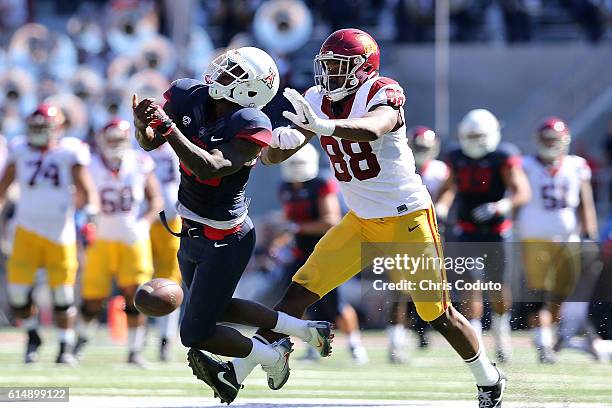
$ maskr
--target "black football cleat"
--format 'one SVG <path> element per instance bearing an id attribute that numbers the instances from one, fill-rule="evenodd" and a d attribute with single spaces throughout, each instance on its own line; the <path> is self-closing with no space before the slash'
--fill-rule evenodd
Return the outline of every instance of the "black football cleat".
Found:
<path id="1" fill-rule="evenodd" d="M 168 362 L 170 359 L 170 357 L 169 342 L 167 338 L 162 338 L 160 342 L 159 357 L 160 361 L 163 362 Z"/>
<path id="2" fill-rule="evenodd" d="M 204 382 L 213 390 L 215 398 L 219 397 L 222 403 L 230 404 L 237 397 L 239 390 L 244 387 L 238 383 L 232 362 L 227 362 L 218 361 L 210 357 L 199 350 L 192 348 L 188 352 L 188 362 L 194 375 L 200 380 Z"/>
<path id="3" fill-rule="evenodd" d="M 78 363 L 76 358 L 72 353 L 68 352 L 61 352 L 63 353 L 59 353 L 56 359 L 56 364 L 71 367 L 76 367 Z"/>
<path id="4" fill-rule="evenodd" d="M 27 332 L 28 336 L 28 340 L 26 348 L 25 361 L 26 364 L 34 363 L 38 361 L 38 350 L 42 343 L 42 341 L 36 330 L 31 330 Z"/>
<path id="5" fill-rule="evenodd" d="M 79 336 L 74 347 L 73 352 L 77 359 L 81 359 L 83 354 L 83 350 L 86 345 L 87 345 L 88 341 L 86 338 Z"/>
<path id="6" fill-rule="evenodd" d="M 478 390 L 477 399 L 478 397 L 479 408 L 502 408 L 502 402 L 503 396 L 506 386 L 507 378 L 504 372 L 500 369 L 496 367 L 499 374 L 499 379 L 497 383 L 491 386 L 477 386 Z"/>
<path id="7" fill-rule="evenodd" d="M 149 364 L 140 351 L 130 351 L 128 356 L 128 360 L 127 363 L 135 366 L 142 369 L 147 369 L 149 368 Z"/>
<path id="8" fill-rule="evenodd" d="M 544 364 L 553 365 L 557 363 L 557 358 L 553 348 L 551 347 L 539 347 L 537 348 L 538 354 L 538 360 L 540 364 Z"/>

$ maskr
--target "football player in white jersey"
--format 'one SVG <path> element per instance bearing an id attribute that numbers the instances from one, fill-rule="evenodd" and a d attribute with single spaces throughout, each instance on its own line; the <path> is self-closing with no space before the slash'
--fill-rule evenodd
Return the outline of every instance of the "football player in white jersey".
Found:
<path id="1" fill-rule="evenodd" d="M 597 220 L 593 200 L 591 181 L 591 171 L 585 159 L 575 155 L 568 154 L 571 138 L 570 130 L 560 118 L 552 117 L 543 121 L 538 129 L 536 138 L 537 154 L 525 157 L 523 164 L 533 193 L 532 199 L 518 213 L 518 230 L 521 239 L 524 268 L 527 286 L 535 297 L 535 301 L 531 303 L 529 322 L 534 334 L 534 342 L 539 354 L 539 361 L 543 363 L 554 363 L 552 323 L 558 322 L 561 303 L 574 289 L 580 273 L 580 250 L 578 244 L 581 236 L 593 241 L 597 240 Z"/>
<path id="2" fill-rule="evenodd" d="M 402 89 L 396 81 L 379 75 L 380 51 L 376 42 L 369 34 L 357 29 L 343 29 L 333 33 L 327 38 L 315 60 L 315 86 L 307 90 L 304 97 L 292 89 L 285 89 L 284 94 L 296 111 L 282 113 L 299 129 L 288 127 L 274 129 L 271 145 L 262 150 L 262 160 L 265 164 L 280 163 L 296 151 L 282 149 L 297 140 L 306 143 L 316 135 L 329 158 L 331 166 L 350 211 L 340 222 L 329 230 L 316 246 L 313 253 L 295 275 L 283 298 L 275 308 L 300 318 L 308 307 L 330 291 L 357 274 L 362 269 L 361 244 L 391 242 L 405 244 L 403 250 L 411 251 L 407 256 L 428 256 L 443 259 L 431 199 L 415 169 L 414 159 L 407 143 L 403 109 L 405 98 Z M 418 280 L 432 283 L 437 289 L 424 293 L 419 290 L 411 291 L 418 313 L 446 338 L 471 369 L 478 386 L 480 407 L 500 407 L 506 382 L 506 376 L 488 360 L 470 323 L 451 306 L 445 286 L 445 270 L 434 267 L 413 271 Z M 233 359 L 231 367 L 240 384 L 256 365 L 244 359 Z M 268 341 L 275 341 L 282 337 L 283 327 L 276 327 L 272 330 L 259 330 L 258 336 Z M 287 380 L 289 373 L 287 365 L 275 378 L 269 378 L 269 387 L 278 390 Z M 329 355 L 330 345 L 328 341 L 319 343 L 320 355 Z M 421 250 L 412 252 L 420 244 Z"/>
<path id="3" fill-rule="evenodd" d="M 160 184 L 164 202 L 164 209 L 168 224 L 173 231 L 181 230 L 181 220 L 177 212 L 176 206 L 180 181 L 179 162 L 178 158 L 172 149 L 168 144 L 164 144 L 157 149 L 149 152 L 155 164 L 155 173 Z M 176 254 L 179 249 L 180 239 L 168 233 L 160 220 L 156 220 L 151 226 L 150 236 L 152 249 L 154 272 L 154 278 L 163 278 L 173 280 L 180 285 L 182 281 L 181 275 Z M 169 358 L 169 347 L 176 338 L 179 321 L 180 308 L 171 313 L 156 320 L 160 333 L 160 360 L 166 362 Z"/>
<path id="4" fill-rule="evenodd" d="M 8 163 L 0 184 L 0 202 L 4 201 L 6 192 L 13 182 L 18 183 L 19 191 L 15 220 L 16 228 L 11 252 L 7 264 L 9 301 L 17 317 L 28 334 L 25 362 L 30 364 L 38 359 L 37 351 L 42 343 L 37 331 L 38 319 L 36 308 L 32 300 L 32 290 L 36 280 L 36 274 L 39 269 L 46 270 L 53 297 L 55 323 L 57 327 L 60 350 L 56 359 L 57 363 L 73 365 L 74 325 L 76 314 L 74 288 L 78 263 L 74 217 L 75 205 L 83 208 L 88 215 L 93 216 L 98 209 L 97 198 L 87 167 L 90 161 L 89 147 L 76 138 L 62 137 L 63 115 L 58 107 L 42 104 L 27 119 L 27 134 L 13 139 L 9 148 Z"/>
<path id="5" fill-rule="evenodd" d="M 158 182 L 155 176 L 153 160 L 143 152 L 137 151 L 131 148 L 129 122 L 122 120 L 112 120 L 96 136 L 96 153 L 93 157 L 90 167 L 93 180 L 100 194 L 101 210 L 96 222 L 96 238 L 93 244 L 87 248 L 82 287 L 82 322 L 79 326 L 78 353 L 91 337 L 92 322 L 102 309 L 104 300 L 111 294 L 113 278 L 124 297 L 128 324 L 128 346 L 129 350 L 128 363 L 143 367 L 147 364 L 141 354 L 145 333 L 145 316 L 139 313 L 134 305 L 134 294 L 139 285 L 151 279 L 153 270 L 149 231 L 150 227 L 163 207 L 163 201 Z M 146 209 L 142 215 L 142 208 L 146 203 Z"/>

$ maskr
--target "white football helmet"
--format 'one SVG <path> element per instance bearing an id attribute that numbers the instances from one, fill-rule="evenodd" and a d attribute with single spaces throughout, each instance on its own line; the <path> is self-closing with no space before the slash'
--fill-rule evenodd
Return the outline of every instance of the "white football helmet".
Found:
<path id="1" fill-rule="evenodd" d="M 471 158 L 476 159 L 483 157 L 496 149 L 501 140 L 501 127 L 497 118 L 489 111 L 485 109 L 474 109 L 467 113 L 458 125 L 458 137 L 461 148 L 464 154 Z"/>
<path id="2" fill-rule="evenodd" d="M 112 164 L 120 164 L 127 152 L 131 149 L 130 134 L 130 124 L 128 121 L 117 119 L 112 119 L 96 136 L 96 141 L 97 149 L 104 159 Z"/>
<path id="3" fill-rule="evenodd" d="M 319 153 L 313 145 L 309 143 L 307 143 L 289 158 L 281 163 L 281 176 L 284 181 L 290 183 L 296 183 L 309 181 L 317 177 L 319 170 Z"/>
<path id="4" fill-rule="evenodd" d="M 271 101 L 278 91 L 280 82 L 278 69 L 272 58 L 263 50 L 253 47 L 243 47 L 236 49 L 232 49 L 217 57 L 211 62 L 207 71 L 204 75 L 204 81 L 209 87 L 209 95 L 215 99 L 225 99 L 245 107 L 262 108 Z"/>

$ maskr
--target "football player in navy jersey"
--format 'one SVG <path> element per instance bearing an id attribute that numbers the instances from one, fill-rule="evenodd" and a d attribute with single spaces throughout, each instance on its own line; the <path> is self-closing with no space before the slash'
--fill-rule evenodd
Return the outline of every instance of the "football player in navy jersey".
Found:
<path id="1" fill-rule="evenodd" d="M 289 150 L 303 143 L 304 139 L 272 132 L 270 120 L 260 111 L 276 94 L 279 84 L 277 67 L 270 56 L 258 48 L 244 47 L 228 51 L 211 62 L 203 82 L 191 79 L 177 79 L 164 95 L 166 102 L 162 108 L 150 98 L 139 102 L 135 94 L 132 101 L 137 141 L 146 150 L 152 150 L 168 142 L 180 160 L 181 178 L 178 195 L 177 212 L 183 219 L 183 230 L 175 235 L 182 237 L 178 257 L 183 281 L 187 284 L 186 307 L 180 330 L 181 341 L 189 349 L 188 360 L 195 375 L 209 385 L 223 402 L 230 403 L 234 400 L 241 386 L 238 378 L 246 377 L 230 363 L 219 363 L 199 350 L 231 357 L 244 358 L 263 367 L 272 385 L 282 381 L 292 345 L 290 341 L 278 341 L 272 344 L 245 337 L 233 328 L 217 323 L 226 322 L 245 324 L 295 336 L 314 345 L 327 341 L 331 336 L 331 323 L 306 321 L 267 308 L 254 302 L 231 298 L 251 255 L 255 241 L 255 230 L 247 214 L 248 200 L 245 196 L 245 187 L 251 171 L 264 145 Z"/>
<path id="2" fill-rule="evenodd" d="M 334 179 L 319 176 L 319 153 L 313 145 L 307 144 L 281 164 L 281 176 L 283 181 L 279 188 L 279 194 L 286 219 L 294 223 L 297 229 L 294 240 L 294 261 L 287 266 L 286 273 L 290 279 L 306 261 L 313 251 L 317 243 L 329 229 L 341 221 L 341 212 L 337 183 Z M 364 364 L 368 362 L 367 352 L 361 342 L 358 316 L 353 307 L 344 300 L 340 290 L 337 287 L 309 308 L 309 314 L 318 320 L 335 322 L 336 326 L 348 337 L 349 348 L 354 364 Z M 309 347 L 309 358 L 318 358 L 319 354 Z"/>
<path id="3" fill-rule="evenodd" d="M 476 109 L 467 113 L 459 124 L 458 133 L 460 147 L 450 151 L 447 157 L 447 163 L 450 169 L 449 176 L 442 187 L 436 207 L 440 217 L 444 218 L 454 198 L 457 211 L 457 220 L 453 234 L 458 242 L 485 242 L 504 243 L 511 231 L 512 223 L 510 218 L 511 212 L 529 201 L 530 197 L 530 188 L 525 174 L 522 168 L 520 153 L 516 147 L 508 143 L 501 143 L 501 129 L 498 119 L 486 109 Z M 498 361 L 503 362 L 509 359 L 511 350 L 510 339 L 510 316 L 511 298 L 508 286 L 504 284 L 505 258 L 503 245 L 499 245 L 493 254 L 488 254 L 485 263 L 486 280 L 502 284 L 502 291 L 489 291 L 489 298 L 493 310 L 492 317 L 492 328 L 495 339 Z M 482 293 L 476 290 L 469 294 L 469 300 L 464 303 L 465 314 L 478 333 L 482 334 L 481 318 L 483 314 Z M 472 270 L 465 279 L 474 281 L 481 278 L 480 271 Z M 483 256 L 482 249 L 474 249 L 473 256 Z M 466 256 L 465 251 L 469 252 L 471 248 L 462 248 L 462 256 Z"/>

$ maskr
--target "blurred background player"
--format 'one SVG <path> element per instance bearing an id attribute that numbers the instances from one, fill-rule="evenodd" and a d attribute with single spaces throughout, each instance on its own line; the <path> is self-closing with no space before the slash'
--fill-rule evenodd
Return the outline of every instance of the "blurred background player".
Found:
<path id="1" fill-rule="evenodd" d="M 571 135 L 567 124 L 555 116 L 544 120 L 537 130 L 536 139 L 537 154 L 524 157 L 523 165 L 531 187 L 532 199 L 520 209 L 517 220 L 518 230 L 522 244 L 523 264 L 527 286 L 535 300 L 529 304 L 529 321 L 540 362 L 551 364 L 556 360 L 553 350 L 555 339 L 552 326 L 559 323 L 561 302 L 571 294 L 579 283 L 581 248 L 579 244 L 581 237 L 594 241 L 598 241 L 597 221 L 591 184 L 591 170 L 584 158 L 569 154 Z"/>
<path id="2" fill-rule="evenodd" d="M 319 153 L 313 145 L 307 144 L 287 160 L 281 163 L 281 176 L 283 181 L 278 190 L 286 219 L 296 224 L 294 255 L 294 261 L 287 266 L 286 276 L 290 279 L 304 263 L 313 251 L 316 244 L 326 232 L 341 220 L 341 211 L 337 183 L 332 179 L 319 176 Z M 361 342 L 358 316 L 353 307 L 344 300 L 340 289 L 336 288 L 310 307 L 308 313 L 312 319 L 333 322 L 348 338 L 349 349 L 354 363 L 365 364 L 368 360 L 367 353 Z M 308 348 L 308 359 L 320 358 L 313 348 Z"/>
<path id="3" fill-rule="evenodd" d="M 436 208 L 441 217 L 444 218 L 454 199 L 457 210 L 457 219 L 453 236 L 459 242 L 486 242 L 499 243 L 485 261 L 485 274 L 487 281 L 502 283 L 502 291 L 489 291 L 489 299 L 492 309 L 492 329 L 495 340 L 498 361 L 505 362 L 510 358 L 511 351 L 510 330 L 510 310 L 512 299 L 509 285 L 505 281 L 506 258 L 503 243 L 508 239 L 511 232 L 512 222 L 510 218 L 512 211 L 527 202 L 530 196 L 529 185 L 521 165 L 521 159 L 517 148 L 509 143 L 501 143 L 501 128 L 498 119 L 486 109 L 476 109 L 467 113 L 458 126 L 458 136 L 460 147 L 452 150 L 448 153 L 449 176 L 442 187 Z M 482 336 L 483 301 L 481 292 L 476 290 L 463 294 L 469 298 L 462 306 L 465 314 L 481 338 Z M 474 281 L 481 278 L 480 271 L 470 270 L 465 278 Z M 461 249 L 470 252 L 470 246 Z M 477 253 L 482 248 L 472 248 Z"/>
<path id="4" fill-rule="evenodd" d="M 11 253 L 8 260 L 8 289 L 9 301 L 17 318 L 28 335 L 25 363 L 37 361 L 41 339 L 38 334 L 38 314 L 31 295 L 35 284 L 37 271 L 41 268 L 47 271 L 47 280 L 52 291 L 55 321 L 60 347 L 56 362 L 73 365 L 74 327 L 76 315 L 74 286 L 76 279 L 77 265 L 76 228 L 74 222 L 75 203 L 91 215 L 95 214 L 98 206 L 97 199 L 87 167 L 90 161 L 89 147 L 77 139 L 62 136 L 63 116 L 58 107 L 42 104 L 28 117 L 26 135 L 14 138 L 11 142 L 7 168 L 0 183 L 0 201 L 3 201 L 8 188 L 15 180 L 19 186 L 19 195 L 15 217 L 16 229 Z"/>
<path id="5" fill-rule="evenodd" d="M 440 149 L 440 142 L 435 132 L 428 127 L 420 125 L 410 128 L 407 132 L 408 143 L 414 158 L 416 169 L 434 202 L 438 196 L 441 186 L 448 177 L 449 171 L 448 167 L 443 161 L 437 160 Z M 408 315 L 413 327 L 419 338 L 419 347 L 424 348 L 428 346 L 429 342 L 426 331 L 428 327 L 428 323 L 422 320 L 414 308 L 414 303 L 402 298 L 401 292 L 393 292 L 401 297 L 393 303 L 391 310 L 390 324 L 387 328 L 389 343 L 389 361 L 393 363 L 402 363 L 407 360 L 406 347 L 406 332 L 405 327 Z M 437 214 L 442 237 L 444 218 Z"/>
<path id="6" fill-rule="evenodd" d="M 181 230 L 181 220 L 177 212 L 176 206 L 179 186 L 180 182 L 179 161 L 177 156 L 169 145 L 165 144 L 149 153 L 155 164 L 155 173 L 160 184 L 164 202 L 164 209 L 169 225 L 173 231 Z M 150 235 L 152 250 L 154 273 L 154 278 L 165 278 L 175 281 L 180 285 L 182 280 L 176 255 L 180 245 L 180 239 L 174 236 L 167 231 L 158 218 L 151 226 Z M 176 339 L 180 314 L 180 307 L 168 315 L 156 319 L 160 335 L 160 361 L 166 361 L 170 358 L 169 348 Z"/>
<path id="7" fill-rule="evenodd" d="M 96 240 L 87 248 L 82 283 L 82 322 L 79 326 L 79 335 L 77 352 L 81 352 L 83 347 L 92 337 L 93 321 L 102 310 L 104 301 L 111 295 L 114 280 L 125 300 L 125 311 L 127 315 L 128 333 L 129 363 L 144 367 L 146 362 L 141 354 L 145 333 L 145 316 L 139 313 L 134 305 L 133 297 L 138 286 L 152 278 L 153 270 L 149 230 L 163 207 L 163 202 L 159 185 L 154 173 L 154 163 L 149 156 L 131 148 L 131 127 L 129 122 L 122 120 L 111 120 L 96 136 L 96 151 L 91 164 L 92 177 L 100 195 L 101 211 L 96 223 Z M 144 205 L 147 209 L 141 214 Z"/>

